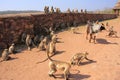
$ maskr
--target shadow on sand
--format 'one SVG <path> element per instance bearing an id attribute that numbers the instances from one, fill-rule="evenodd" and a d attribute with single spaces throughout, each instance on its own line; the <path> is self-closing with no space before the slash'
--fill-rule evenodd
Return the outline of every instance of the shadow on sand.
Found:
<path id="1" fill-rule="evenodd" d="M 17 45 L 15 51 L 16 49 L 16 53 L 14 54 L 18 54 L 26 50 L 28 50 L 26 45 Z"/>
<path id="2" fill-rule="evenodd" d="M 79 32 L 78 32 L 74 32 L 74 34 L 83 34 Z"/>
<path id="3" fill-rule="evenodd" d="M 79 67 L 80 66 L 86 65 L 98 62 L 96 61 L 89 61 L 85 62 L 80 63 Z"/>
<path id="4" fill-rule="evenodd" d="M 105 39 L 98 38 L 100 39 L 96 39 L 97 43 L 104 44 L 113 44 L 117 45 L 119 43 L 113 43 L 109 42 Z"/>
<path id="5" fill-rule="evenodd" d="M 55 55 L 61 54 L 65 52 L 66 51 L 56 51 Z"/>
<path id="6" fill-rule="evenodd" d="M 87 75 L 77 74 L 70 74 L 69 79 L 67 80 L 81 80 L 87 78 L 91 77 L 89 76 L 91 75 Z M 64 79 L 64 75 L 62 74 L 55 74 L 56 79 Z"/>
<path id="7" fill-rule="evenodd" d="M 8 62 L 12 60 L 19 59 L 17 58 L 13 58 L 9 56 L 7 60 L 5 61 L 0 61 L 1 62 Z"/>
<path id="8" fill-rule="evenodd" d="M 87 75 L 77 74 L 71 74 L 69 80 L 81 80 L 87 78 L 91 77 L 89 76 L 91 75 Z"/>
<path id="9" fill-rule="evenodd" d="M 65 43 L 62 41 L 58 41 L 57 39 L 57 43 Z"/>
<path id="10" fill-rule="evenodd" d="M 14 60 L 19 58 L 12 58 L 12 56 L 8 61 Z"/>

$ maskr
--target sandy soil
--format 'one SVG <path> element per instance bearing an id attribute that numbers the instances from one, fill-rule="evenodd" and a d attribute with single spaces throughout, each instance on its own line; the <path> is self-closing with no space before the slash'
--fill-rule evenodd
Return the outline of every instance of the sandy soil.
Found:
<path id="1" fill-rule="evenodd" d="M 70 71 L 71 73 L 70 80 L 119 80 L 120 76 L 120 39 L 118 38 L 111 38 L 104 36 L 109 32 L 104 31 L 100 32 L 97 36 L 97 44 L 87 42 L 89 41 L 85 39 L 85 25 L 81 26 L 77 30 L 78 33 L 76 34 L 71 33 L 69 30 L 58 33 L 59 41 L 62 43 L 57 43 L 57 51 L 59 51 L 59 54 L 51 58 L 53 59 L 60 60 L 69 62 L 72 55 L 78 52 L 85 52 L 85 51 L 89 52 L 88 58 L 89 58 L 95 61 L 96 62 L 89 62 L 85 60 L 80 66 L 72 66 L 71 70 Z M 48 64 L 49 61 L 46 61 L 42 63 L 36 64 L 36 63 L 45 59 L 46 59 L 46 55 L 44 51 L 38 52 L 38 50 L 37 48 L 33 48 L 32 51 L 23 50 L 23 51 L 15 55 L 9 55 L 14 59 L 5 62 L 1 62 L 0 65 L 0 80 L 55 80 L 54 78 L 49 77 L 48 74 L 49 69 Z M 116 18 L 118 19 L 109 20 L 102 22 L 104 23 L 108 22 L 110 24 L 108 25 L 113 25 L 115 30 L 118 32 L 118 36 L 120 37 L 120 18 Z M 55 74 L 59 77 L 56 80 L 63 80 L 65 79 L 61 76 L 62 72 L 60 71 L 59 71 Z"/>
<path id="2" fill-rule="evenodd" d="M 24 13 L 12 14 L 0 14 L 0 18 L 13 17 L 18 16 L 16 17 L 21 16 L 21 17 L 26 16 L 37 15 L 44 14 L 44 12 L 33 12 L 29 13 Z"/>

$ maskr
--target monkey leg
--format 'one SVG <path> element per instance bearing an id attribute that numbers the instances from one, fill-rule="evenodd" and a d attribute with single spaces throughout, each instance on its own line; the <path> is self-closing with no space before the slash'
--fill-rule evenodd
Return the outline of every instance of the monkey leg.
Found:
<path id="1" fill-rule="evenodd" d="M 73 65 L 74 65 L 74 61 L 73 56 L 70 60 L 70 64 Z"/>
<path id="2" fill-rule="evenodd" d="M 49 52 L 50 56 L 55 55 L 55 52 L 53 48 L 49 50 Z"/>
<path id="3" fill-rule="evenodd" d="M 44 51 L 47 47 L 47 44 L 44 43 L 43 46 Z"/>
<path id="4" fill-rule="evenodd" d="M 74 28 L 73 31 L 74 35 L 76 33 Z"/>
<path id="5" fill-rule="evenodd" d="M 31 47 L 29 46 L 28 45 L 28 50 L 31 51 Z"/>
<path id="6" fill-rule="evenodd" d="M 88 40 L 88 34 L 86 34 L 86 40 Z"/>
<path id="7" fill-rule="evenodd" d="M 86 34 L 86 39 L 88 40 L 89 31 L 87 31 Z"/>
<path id="8" fill-rule="evenodd" d="M 76 63 L 76 65 L 78 65 L 79 67 L 80 62 L 81 64 L 80 59 L 78 59 Z"/>
<path id="9" fill-rule="evenodd" d="M 93 39 L 92 35 L 93 37 L 93 34 L 91 32 L 89 42 L 91 43 L 92 38 Z"/>
<path id="10" fill-rule="evenodd" d="M 93 39 L 94 43 L 96 43 L 96 36 L 95 34 Z"/>
<path id="11" fill-rule="evenodd" d="M 64 75 L 65 80 L 69 80 L 69 78 L 70 72 L 67 70 L 65 70 Z"/>
<path id="12" fill-rule="evenodd" d="M 32 46 L 37 47 L 33 41 L 31 41 Z"/>
<path id="13" fill-rule="evenodd" d="M 45 50 L 45 48 L 43 44 L 40 48 L 40 52 L 41 51 Z"/>
<path id="14" fill-rule="evenodd" d="M 82 57 L 78 60 L 78 64 L 79 66 L 84 59 L 84 57 Z"/>
<path id="15" fill-rule="evenodd" d="M 94 60 L 88 59 L 86 56 L 85 59 L 89 61 L 93 61 Z"/>
<path id="16" fill-rule="evenodd" d="M 118 32 L 114 32 L 115 37 L 118 38 L 117 33 Z"/>
<path id="17" fill-rule="evenodd" d="M 111 37 L 112 37 L 113 33 L 113 31 L 112 31 L 110 32 L 109 32 L 108 36 Z"/>
<path id="18" fill-rule="evenodd" d="M 72 65 L 77 65 L 77 62 L 73 60 L 71 62 Z"/>
<path id="19" fill-rule="evenodd" d="M 9 56 L 8 55 L 7 60 L 10 60 L 12 58 Z"/>
<path id="20" fill-rule="evenodd" d="M 41 52 L 42 50 L 42 46 L 40 46 L 38 47 Z"/>
<path id="21" fill-rule="evenodd" d="M 56 48 L 54 46 L 53 53 L 54 55 L 56 52 Z"/>
<path id="22" fill-rule="evenodd" d="M 2 61 L 6 61 L 12 59 L 10 58 L 12 57 L 8 56 Z"/>
<path id="23" fill-rule="evenodd" d="M 56 78 L 54 74 L 57 70 L 55 69 L 51 69 L 49 72 L 49 76 L 52 77 Z"/>

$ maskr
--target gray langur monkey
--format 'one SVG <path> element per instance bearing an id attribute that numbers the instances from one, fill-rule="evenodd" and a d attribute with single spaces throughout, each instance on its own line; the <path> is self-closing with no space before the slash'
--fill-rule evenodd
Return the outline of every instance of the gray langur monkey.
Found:
<path id="1" fill-rule="evenodd" d="M 50 78 L 51 77 L 57 78 L 56 77 L 54 74 L 57 70 L 62 70 L 64 75 L 65 80 L 68 80 L 70 73 L 71 64 L 66 62 L 54 60 L 50 58 L 48 51 L 47 54 L 49 61 L 49 70 L 50 68 L 48 75 L 49 73 Z"/>
<path id="2" fill-rule="evenodd" d="M 74 55 L 73 56 L 70 62 L 71 62 L 72 65 L 79 65 L 84 59 L 90 61 L 94 61 L 87 58 L 87 57 L 89 53 L 87 52 L 83 53 L 77 53 Z"/>
<path id="3" fill-rule="evenodd" d="M 11 58 L 9 55 L 8 49 L 4 49 L 2 53 L 1 61 L 0 62 L 10 60 Z"/>
<path id="4" fill-rule="evenodd" d="M 32 40 L 31 37 L 30 33 L 29 35 L 28 33 L 26 39 L 26 44 L 28 48 L 28 50 L 31 50 L 32 45 L 34 45 L 35 47 L 35 45 Z"/>
<path id="5" fill-rule="evenodd" d="M 9 54 L 15 54 L 15 45 L 16 44 L 12 43 L 8 50 Z"/>
<path id="6" fill-rule="evenodd" d="M 50 41 L 48 45 L 47 44 L 46 52 L 50 54 L 48 55 L 55 55 L 56 51 L 56 43 L 54 41 Z"/>

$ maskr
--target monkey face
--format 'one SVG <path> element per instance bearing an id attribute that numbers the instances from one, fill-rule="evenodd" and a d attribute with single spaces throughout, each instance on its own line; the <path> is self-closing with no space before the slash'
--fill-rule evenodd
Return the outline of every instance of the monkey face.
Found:
<path id="1" fill-rule="evenodd" d="M 70 61 L 72 62 L 69 64 L 74 65 L 76 64 L 75 61 Z"/>
<path id="2" fill-rule="evenodd" d="M 16 44 L 13 43 L 10 45 L 14 46 Z"/>
<path id="3" fill-rule="evenodd" d="M 28 35 L 26 36 L 31 38 L 33 36 L 29 34 L 26 34 Z"/>
<path id="4" fill-rule="evenodd" d="M 90 53 L 86 52 L 85 51 L 85 55 L 88 55 Z"/>

